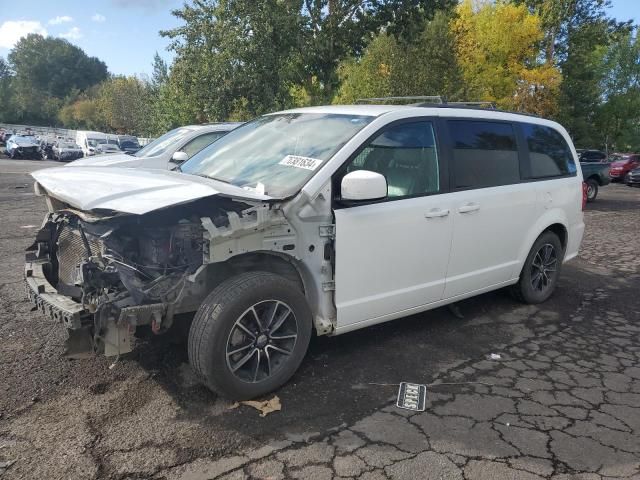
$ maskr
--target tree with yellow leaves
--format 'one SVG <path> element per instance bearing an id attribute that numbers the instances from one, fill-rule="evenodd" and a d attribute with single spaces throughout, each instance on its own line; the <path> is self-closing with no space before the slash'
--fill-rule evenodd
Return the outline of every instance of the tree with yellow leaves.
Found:
<path id="1" fill-rule="evenodd" d="M 550 63 L 540 63 L 540 43 L 544 37 L 539 16 L 529 12 L 525 5 L 517 5 L 506 1 L 464 0 L 457 8 L 457 16 L 450 24 L 456 40 L 456 55 L 464 77 L 468 99 L 494 102 L 502 108 L 529 112 L 551 117 L 556 111 L 561 75 L 557 68 Z"/>

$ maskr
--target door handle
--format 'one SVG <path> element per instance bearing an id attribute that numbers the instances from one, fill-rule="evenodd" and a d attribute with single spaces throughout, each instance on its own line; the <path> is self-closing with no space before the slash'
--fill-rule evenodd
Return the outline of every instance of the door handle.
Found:
<path id="1" fill-rule="evenodd" d="M 469 213 L 477 211 L 480 209 L 480 205 L 476 203 L 469 203 L 458 208 L 458 212 L 461 213 Z"/>
<path id="2" fill-rule="evenodd" d="M 448 216 L 450 212 L 449 209 L 433 209 L 425 213 L 425 218 L 435 218 Z"/>

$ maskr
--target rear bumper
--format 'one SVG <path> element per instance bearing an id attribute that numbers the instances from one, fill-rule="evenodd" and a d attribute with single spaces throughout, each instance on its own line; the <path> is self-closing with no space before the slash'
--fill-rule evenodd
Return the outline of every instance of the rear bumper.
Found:
<path id="1" fill-rule="evenodd" d="M 24 279 L 26 292 L 27 296 L 33 305 L 42 313 L 46 316 L 60 323 L 63 323 L 68 329 L 80 329 L 86 322 L 91 320 L 92 314 L 80 304 L 74 301 L 69 297 L 58 294 L 55 288 L 49 283 L 44 274 L 43 269 L 43 264 L 36 262 L 25 262 Z"/>

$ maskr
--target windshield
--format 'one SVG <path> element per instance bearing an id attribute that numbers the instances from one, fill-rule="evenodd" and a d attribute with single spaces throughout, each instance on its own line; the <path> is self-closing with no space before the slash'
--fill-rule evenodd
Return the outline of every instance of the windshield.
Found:
<path id="1" fill-rule="evenodd" d="M 263 116 L 234 130 L 196 154 L 181 166 L 182 172 L 204 176 L 249 189 L 274 197 L 282 198 L 294 194 L 323 163 L 334 155 L 344 144 L 374 118 L 369 116 L 316 113 L 291 113 Z"/>
<path id="2" fill-rule="evenodd" d="M 166 133 L 149 144 L 134 154 L 137 157 L 148 157 L 160 155 L 164 153 L 170 145 L 181 140 L 194 130 L 186 128 L 177 128 Z"/>

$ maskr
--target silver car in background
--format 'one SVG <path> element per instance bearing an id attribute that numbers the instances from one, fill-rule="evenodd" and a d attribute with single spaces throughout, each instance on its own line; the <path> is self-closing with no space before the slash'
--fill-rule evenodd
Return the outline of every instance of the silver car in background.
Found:
<path id="1" fill-rule="evenodd" d="M 112 167 L 164 169 L 172 170 L 209 145 L 240 125 L 241 123 L 224 123 L 201 125 L 195 125 L 179 127 L 166 133 L 153 141 L 132 155 L 124 153 L 81 159 L 66 165 L 69 167 L 103 166 Z"/>
<path id="2" fill-rule="evenodd" d="M 84 154 L 82 148 L 76 144 L 74 140 L 69 139 L 67 140 L 59 140 L 54 143 L 52 149 L 52 153 L 53 159 L 57 161 L 68 162 L 81 158 L 83 158 Z"/>

